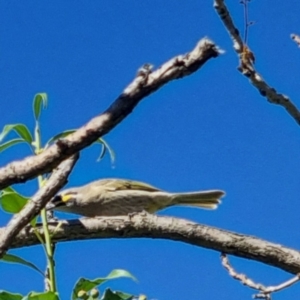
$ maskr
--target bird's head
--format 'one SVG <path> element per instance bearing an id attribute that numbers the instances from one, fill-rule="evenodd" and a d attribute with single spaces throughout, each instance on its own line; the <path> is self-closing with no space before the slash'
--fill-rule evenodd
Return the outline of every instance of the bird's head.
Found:
<path id="1" fill-rule="evenodd" d="M 77 188 L 72 188 L 63 191 L 54 196 L 46 206 L 47 210 L 57 209 L 65 207 L 69 207 L 72 206 L 77 203 L 78 199 L 80 201 L 79 197 L 82 195 L 78 192 Z"/>

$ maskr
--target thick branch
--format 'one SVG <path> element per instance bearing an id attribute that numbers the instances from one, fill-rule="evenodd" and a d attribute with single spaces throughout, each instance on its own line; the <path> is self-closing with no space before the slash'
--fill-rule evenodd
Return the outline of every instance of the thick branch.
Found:
<path id="1" fill-rule="evenodd" d="M 219 55 L 219 51 L 213 42 L 206 38 L 203 38 L 192 51 L 185 55 L 181 55 L 174 58 L 164 64 L 155 71 L 151 73 L 151 69 L 147 68 L 140 70 L 133 81 L 104 113 L 94 118 L 74 133 L 59 141 L 48 149 L 47 149 L 37 156 L 24 158 L 22 161 L 13 162 L 0 169 L 0 189 L 4 188 L 14 183 L 22 182 L 35 177 L 40 174 L 51 171 L 54 168 L 62 161 L 71 155 L 90 145 L 100 137 L 107 133 L 131 113 L 134 108 L 141 100 L 161 87 L 168 82 L 172 80 L 184 77 L 196 71 L 208 60 Z"/>
<path id="2" fill-rule="evenodd" d="M 97 218 L 85 218 L 78 220 L 64 221 L 54 235 L 53 240 L 57 242 L 92 239 L 115 238 L 144 238 L 165 239 L 184 242 L 190 244 L 249 259 L 261 262 L 281 269 L 291 273 L 296 274 L 300 272 L 300 252 L 280 245 L 268 242 L 252 236 L 248 236 L 203 225 L 180 219 L 168 217 L 164 217 L 142 213 L 132 216 Z M 39 243 L 31 228 L 27 227 L 17 236 L 11 246 L 13 248 L 35 245 Z M 56 224 L 50 226 L 51 231 L 55 230 Z M 2 229 L 0 229 L 0 237 L 2 234 Z"/>
<path id="3" fill-rule="evenodd" d="M 241 64 L 239 68 L 242 73 L 247 77 L 248 77 L 252 85 L 257 88 L 257 89 L 261 95 L 267 98 L 270 103 L 280 105 L 285 108 L 292 118 L 300 125 L 300 111 L 292 101 L 286 96 L 277 92 L 276 90 L 267 84 L 264 80 L 254 68 L 253 64 L 245 62 L 245 58 L 247 58 L 247 55 L 252 55 L 254 58 L 253 54 L 246 45 L 244 45 L 241 37 L 240 36 L 239 31 L 235 26 L 228 10 L 223 0 L 214 0 L 214 6 L 217 12 L 225 26 L 233 42 L 233 45 L 235 50 L 239 56 Z"/>
<path id="4" fill-rule="evenodd" d="M 61 163 L 56 170 L 54 170 L 49 179 L 42 188 L 38 191 L 21 211 L 13 217 L 5 228 L 3 228 L 0 237 L 0 258 L 3 256 L 10 246 L 13 241 L 15 241 L 16 236 L 22 229 L 25 226 L 37 215 L 46 204 L 67 182 L 68 175 L 69 175 L 79 156 L 80 155 L 74 155 L 67 160 Z"/>

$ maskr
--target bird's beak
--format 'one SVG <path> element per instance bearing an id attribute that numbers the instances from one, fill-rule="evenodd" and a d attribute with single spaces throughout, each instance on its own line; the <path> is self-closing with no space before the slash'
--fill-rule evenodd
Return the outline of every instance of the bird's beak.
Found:
<path id="1" fill-rule="evenodd" d="M 59 195 L 57 195 L 53 197 L 50 201 L 51 202 L 48 202 L 46 206 L 46 210 L 51 210 L 62 205 L 64 203 L 61 200 L 61 196 Z"/>
<path id="2" fill-rule="evenodd" d="M 51 210 L 57 208 L 57 207 L 66 206 L 68 202 L 72 201 L 75 197 L 73 196 L 76 194 L 72 193 L 68 193 L 70 194 L 59 194 L 53 197 L 47 205 L 46 208 L 47 210 Z"/>

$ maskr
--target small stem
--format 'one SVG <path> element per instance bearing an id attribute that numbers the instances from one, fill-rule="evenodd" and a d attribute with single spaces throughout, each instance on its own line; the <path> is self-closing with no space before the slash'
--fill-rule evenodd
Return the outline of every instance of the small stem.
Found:
<path id="1" fill-rule="evenodd" d="M 45 242 L 39 232 L 35 226 L 33 226 L 33 230 L 36 236 L 40 242 L 44 247 L 46 250 L 45 246 Z"/>
<path id="2" fill-rule="evenodd" d="M 51 241 L 51 237 L 49 232 L 47 220 L 46 211 L 44 208 L 41 212 L 41 217 L 45 239 L 46 244 L 45 247 L 47 259 L 47 276 L 49 276 L 50 284 L 50 291 L 55 292 L 56 292 L 56 283 L 55 268 L 55 264 L 53 256 L 54 254 L 54 245 Z"/>
<path id="3" fill-rule="evenodd" d="M 42 209 L 40 214 L 44 233 L 45 243 L 43 243 L 45 252 L 47 258 L 46 285 L 46 290 L 50 289 L 49 290 L 53 292 L 57 291 L 56 285 L 55 264 L 54 258 L 55 244 L 52 243 L 50 234 L 48 226 L 46 210 Z M 34 133 L 35 137 L 35 144 L 34 142 L 35 150 L 35 154 L 40 153 L 42 149 L 41 146 L 41 137 L 39 123 L 37 119 Z M 40 189 L 44 183 L 44 179 L 41 174 L 38 178 L 38 184 Z"/>

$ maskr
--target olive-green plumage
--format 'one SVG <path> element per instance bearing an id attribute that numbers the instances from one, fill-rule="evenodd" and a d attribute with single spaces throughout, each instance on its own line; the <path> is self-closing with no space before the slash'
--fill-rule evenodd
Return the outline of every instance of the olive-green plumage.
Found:
<path id="1" fill-rule="evenodd" d="M 64 190 L 54 197 L 46 208 L 66 212 L 73 213 L 89 217 L 100 216 L 109 216 L 126 215 L 130 213 L 145 211 L 150 213 L 154 213 L 165 208 L 175 205 L 179 205 L 192 206 L 209 209 L 215 209 L 220 203 L 220 199 L 225 193 L 219 190 L 212 190 L 195 192 L 181 193 L 170 193 L 141 182 L 121 179 L 105 179 L 92 182 L 84 186 L 71 188 Z"/>

